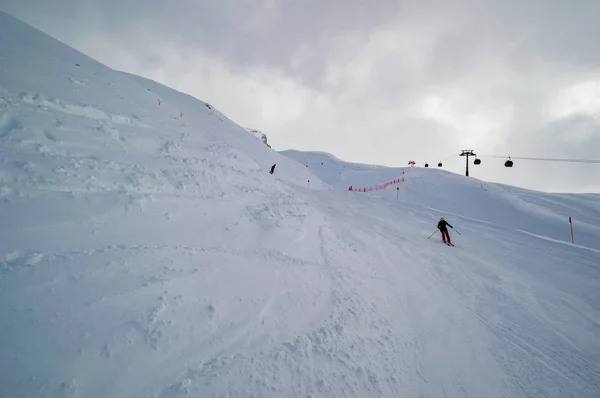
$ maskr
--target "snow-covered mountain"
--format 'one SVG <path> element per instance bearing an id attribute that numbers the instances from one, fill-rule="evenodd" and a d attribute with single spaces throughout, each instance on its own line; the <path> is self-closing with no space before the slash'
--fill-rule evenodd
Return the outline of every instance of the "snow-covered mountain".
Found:
<path id="1" fill-rule="evenodd" d="M 5 14 L 0 16 L 0 397 L 464 397 L 594 397 L 600 394 L 600 220 L 598 195 L 552 195 L 491 184 L 434 169 L 387 168 L 346 163 L 327 154 L 273 151 L 212 106 L 147 79 L 115 71 Z M 456 247 L 447 247 L 433 231 L 441 215 L 455 227 L 450 232 Z M 406 180 L 380 191 L 356 192 L 347 188 L 378 185 L 401 176 Z M 574 220 L 575 244 L 570 243 L 569 216 Z M 278 166 L 273 176 L 267 172 L 274 162 Z"/>

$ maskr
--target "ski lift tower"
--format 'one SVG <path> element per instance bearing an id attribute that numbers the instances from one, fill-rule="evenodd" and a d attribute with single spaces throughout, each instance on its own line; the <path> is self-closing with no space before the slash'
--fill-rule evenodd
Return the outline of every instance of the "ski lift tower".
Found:
<path id="1" fill-rule="evenodd" d="M 466 156 L 466 175 L 468 178 L 469 174 L 469 160 L 468 162 L 469 156 L 476 156 L 476 155 L 473 150 L 461 150 L 462 153 L 458 156 Z"/>

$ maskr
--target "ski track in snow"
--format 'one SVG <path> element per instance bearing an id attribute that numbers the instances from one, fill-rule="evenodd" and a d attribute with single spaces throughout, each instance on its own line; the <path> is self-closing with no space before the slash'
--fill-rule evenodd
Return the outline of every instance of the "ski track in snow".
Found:
<path id="1" fill-rule="evenodd" d="M 139 122 L 139 116 L 128 117 L 121 115 L 110 113 L 89 105 L 81 105 L 66 103 L 58 99 L 49 100 L 38 94 L 31 94 L 22 92 L 20 96 L 21 101 L 27 104 L 35 106 L 38 112 L 42 113 L 61 112 L 69 115 L 81 117 L 94 120 L 145 127 L 147 126 Z"/>
<path id="2" fill-rule="evenodd" d="M 16 42 L 0 41 L 6 73 L 0 77 L 0 220 L 0 353 L 0 396 L 79 397 L 422 397 L 590 397 L 600 396 L 600 261 L 599 196 L 541 194 L 480 182 L 437 170 L 397 169 L 345 163 L 323 153 L 275 152 L 209 105 L 143 78 L 114 71 L 0 13 L 0 37 L 14 37 Z M 441 245 L 439 234 L 429 238 L 441 213 L 452 219 L 454 248 Z M 369 193 L 348 192 L 346 187 L 375 185 L 403 176 L 398 202 L 395 189 Z M 576 208 L 576 246 L 568 242 L 562 230 L 566 209 Z M 274 176 L 267 173 L 272 163 L 278 163 Z"/>

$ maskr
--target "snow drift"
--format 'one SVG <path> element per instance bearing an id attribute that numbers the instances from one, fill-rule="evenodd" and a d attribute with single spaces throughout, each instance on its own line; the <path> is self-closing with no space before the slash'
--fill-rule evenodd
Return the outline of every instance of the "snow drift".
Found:
<path id="1" fill-rule="evenodd" d="M 474 397 L 594 397 L 600 393 L 600 262 L 598 196 L 548 195 L 489 184 L 438 171 L 395 169 L 348 164 L 322 154 L 276 153 L 212 106 L 144 78 L 114 71 L 7 15 L 0 14 L 0 315 L 0 397 L 178 397 L 182 396 L 329 397 Z M 347 185 L 378 184 L 401 173 L 407 177 L 397 202 L 393 190 L 369 194 L 347 192 Z M 455 248 L 442 245 L 437 235 L 428 240 L 441 214 L 449 214 Z M 567 207 L 578 221 L 577 245 L 570 244 L 563 230 Z M 272 163 L 278 164 L 274 176 L 267 173 Z"/>

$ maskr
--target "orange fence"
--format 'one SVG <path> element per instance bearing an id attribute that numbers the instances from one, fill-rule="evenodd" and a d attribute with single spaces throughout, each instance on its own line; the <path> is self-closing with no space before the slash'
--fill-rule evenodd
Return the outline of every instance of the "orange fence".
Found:
<path id="1" fill-rule="evenodd" d="M 390 185 L 397 184 L 403 182 L 404 182 L 404 177 L 402 177 L 379 185 L 362 188 L 355 189 L 351 186 L 349 187 L 349 191 L 360 192 L 366 192 L 385 189 Z"/>

